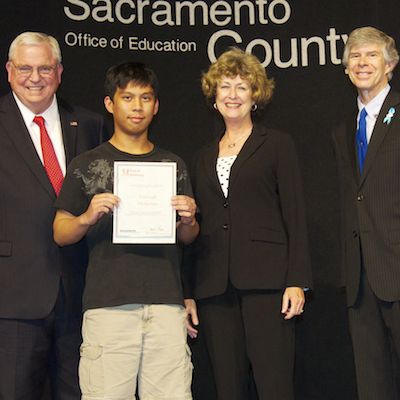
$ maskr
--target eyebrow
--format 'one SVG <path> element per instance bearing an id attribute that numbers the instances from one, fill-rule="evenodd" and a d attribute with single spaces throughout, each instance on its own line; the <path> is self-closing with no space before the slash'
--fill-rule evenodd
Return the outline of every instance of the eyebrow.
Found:
<path id="1" fill-rule="evenodd" d="M 135 96 L 140 95 L 138 96 L 145 95 L 150 95 L 155 96 L 154 92 L 152 91 L 144 92 L 137 94 L 139 93 L 135 93 L 129 90 L 121 90 L 120 94 L 127 94 Z"/>
<path id="2" fill-rule="evenodd" d="M 240 85 L 244 84 L 249 85 L 249 83 L 245 81 L 240 82 L 236 83 L 232 83 L 231 81 L 227 80 L 222 80 L 218 83 L 221 84 Z"/>
<path id="3" fill-rule="evenodd" d="M 380 49 L 376 49 L 374 50 L 367 51 L 365 52 L 366 54 L 384 52 Z M 358 50 L 360 51 L 350 51 L 349 54 L 359 54 L 363 52 L 363 51 Z"/>

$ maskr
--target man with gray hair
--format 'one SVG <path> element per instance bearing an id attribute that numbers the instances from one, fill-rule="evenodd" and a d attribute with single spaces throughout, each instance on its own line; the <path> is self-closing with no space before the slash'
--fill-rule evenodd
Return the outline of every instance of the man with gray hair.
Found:
<path id="1" fill-rule="evenodd" d="M 400 398 L 398 383 L 395 376 L 395 365 L 400 356 L 400 95 L 390 87 L 389 82 L 399 59 L 394 40 L 386 34 L 373 27 L 362 27 L 351 32 L 345 47 L 343 58 L 346 73 L 357 90 L 358 96 L 356 106 L 348 120 L 336 129 L 333 136 L 337 158 L 341 193 L 341 212 L 344 277 L 349 311 L 350 330 L 353 344 L 359 400 L 394 400 Z"/>
<path id="2" fill-rule="evenodd" d="M 99 115 L 65 103 L 55 95 L 60 84 L 63 70 L 59 45 L 54 37 L 38 32 L 25 32 L 16 37 L 10 47 L 6 66 L 11 92 L 0 99 L 0 283 L 0 399 L 41 400 L 46 382 L 51 381 L 52 398 L 62 400 L 80 399 L 77 371 L 79 357 L 81 310 L 81 300 L 87 256 L 84 241 L 61 250 L 53 240 L 52 225 L 55 213 L 54 203 L 61 186 L 67 165 L 73 157 L 100 144 L 105 136 L 103 118 Z"/>

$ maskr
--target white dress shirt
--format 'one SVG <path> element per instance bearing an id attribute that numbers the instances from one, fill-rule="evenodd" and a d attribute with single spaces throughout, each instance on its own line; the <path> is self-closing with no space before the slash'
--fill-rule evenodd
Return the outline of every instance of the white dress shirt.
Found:
<path id="1" fill-rule="evenodd" d="M 56 97 L 55 95 L 49 108 L 39 115 L 44 117 L 46 129 L 51 140 L 59 163 L 63 174 L 65 177 L 66 169 L 66 161 L 64 145 L 63 141 L 61 124 Z M 34 117 L 39 114 L 35 114 L 20 101 L 17 96 L 13 93 L 15 99 L 36 150 L 39 157 L 43 165 L 43 157 L 40 139 L 40 129 L 38 125 L 33 122 Z"/>
<path id="2" fill-rule="evenodd" d="M 367 142 L 369 143 L 371 139 L 372 134 L 377 118 L 384 102 L 391 88 L 389 84 L 385 86 L 386 87 L 365 106 L 362 102 L 358 96 L 357 100 L 359 111 L 357 119 L 357 123 L 358 125 L 361 109 L 365 108 L 367 113 L 366 122 L 366 126 Z"/>

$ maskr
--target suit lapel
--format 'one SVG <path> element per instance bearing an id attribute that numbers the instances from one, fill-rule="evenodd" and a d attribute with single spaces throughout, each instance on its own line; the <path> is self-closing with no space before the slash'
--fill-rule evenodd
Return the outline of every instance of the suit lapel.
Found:
<path id="1" fill-rule="evenodd" d="M 55 198 L 55 193 L 41 162 L 24 121 L 11 92 L 5 99 L 0 109 L 2 123 L 5 127 L 4 131 L 8 135 L 9 139 L 13 142 L 16 150 L 42 186 L 49 194 L 53 198 Z"/>
<path id="2" fill-rule="evenodd" d="M 359 183 L 360 175 L 359 166 L 358 162 L 356 145 L 355 141 L 357 126 L 357 116 L 358 112 L 356 108 L 347 121 L 345 127 L 345 131 L 347 142 L 347 146 L 349 157 L 350 162 L 354 175 L 355 182 Z"/>
<path id="3" fill-rule="evenodd" d="M 382 106 L 376 121 L 375 125 L 368 148 L 364 164 L 363 172 L 361 176 L 360 185 L 363 183 L 370 169 L 377 154 L 378 150 L 387 134 L 390 129 L 390 123 L 383 123 L 384 119 L 388 112 L 391 107 L 398 108 L 400 102 L 400 98 L 399 94 L 391 90 L 387 96 Z M 393 118 L 399 118 L 400 116 L 395 114 Z M 400 109 L 398 109 L 396 113 L 400 113 Z"/>
<path id="4" fill-rule="evenodd" d="M 265 128 L 260 126 L 254 125 L 252 133 L 247 140 L 243 146 L 236 159 L 233 165 L 230 173 L 229 184 L 230 188 L 234 184 L 239 172 L 243 165 L 252 155 L 264 142 L 268 136 L 268 132 Z"/>
<path id="5" fill-rule="evenodd" d="M 224 197 L 218 178 L 216 170 L 216 161 L 218 156 L 220 136 L 213 141 L 206 147 L 203 158 L 203 162 L 202 167 L 206 177 L 214 188 L 216 190 Z"/>
<path id="6" fill-rule="evenodd" d="M 243 146 L 232 166 L 229 179 L 229 188 L 233 185 L 243 165 L 248 159 L 262 144 L 265 140 L 268 134 L 267 130 L 265 128 L 255 125 L 251 134 Z M 219 143 L 221 136 L 220 134 L 217 139 L 210 143 L 207 147 L 204 154 L 202 167 L 208 180 L 209 180 L 214 188 L 223 196 L 224 195 L 219 182 L 216 170 L 216 162 L 219 150 Z"/>
<path id="7" fill-rule="evenodd" d="M 64 148 L 66 155 L 66 165 L 68 165 L 72 159 L 76 156 L 76 144 L 79 125 L 79 122 L 74 113 L 72 108 L 66 103 L 62 100 L 58 98 L 58 108 L 60 116 Z"/>

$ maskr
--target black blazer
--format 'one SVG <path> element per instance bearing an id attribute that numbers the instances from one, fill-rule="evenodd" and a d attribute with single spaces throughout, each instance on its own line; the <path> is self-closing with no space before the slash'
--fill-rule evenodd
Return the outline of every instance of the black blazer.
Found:
<path id="1" fill-rule="evenodd" d="M 56 196 L 33 144 L 21 114 L 11 93 L 0 99 L 0 280 L 1 284 L 0 297 L 0 318 L 38 319 L 47 316 L 54 306 L 62 279 L 68 307 L 75 312 L 81 312 L 81 299 L 87 255 L 84 242 L 60 249 L 53 240 L 52 226 L 55 213 L 54 203 Z M 103 118 L 99 115 L 67 104 L 61 100 L 58 101 L 67 164 L 78 154 L 94 147 L 101 143 L 105 137 Z"/>
<path id="2" fill-rule="evenodd" d="M 192 178 L 193 182 L 194 195 L 200 211 L 200 234 L 194 245 L 195 276 L 194 281 L 194 297 L 204 298 L 224 293 L 229 280 L 237 289 L 282 289 L 288 286 L 311 287 L 311 277 L 306 226 L 301 179 L 294 144 L 288 135 L 256 125 L 251 135 L 244 145 L 231 169 L 229 185 L 229 196 L 225 198 L 220 186 L 216 171 L 216 162 L 220 137 L 199 151 L 195 159 Z"/>
<path id="3" fill-rule="evenodd" d="M 361 245 L 363 262 L 372 290 L 380 299 L 388 301 L 400 301 L 400 98 L 399 93 L 391 90 L 385 100 L 377 119 L 368 148 L 362 175 L 360 176 L 356 152 L 355 137 L 357 126 L 357 108 L 346 122 L 334 130 L 333 137 L 337 159 L 341 191 L 342 239 L 344 277 L 347 290 L 348 305 L 353 305 L 357 298 L 361 267 Z M 395 112 L 390 122 L 383 122 L 392 106 Z"/>

